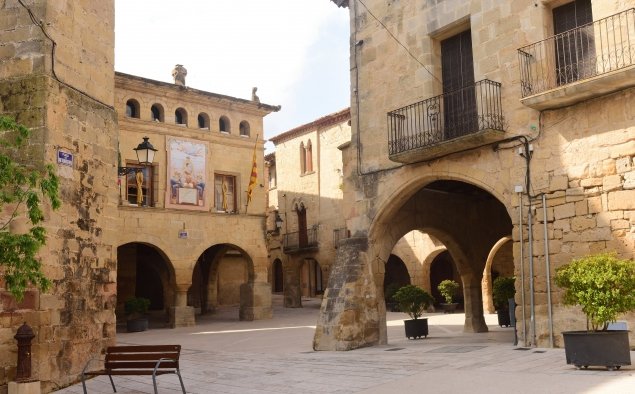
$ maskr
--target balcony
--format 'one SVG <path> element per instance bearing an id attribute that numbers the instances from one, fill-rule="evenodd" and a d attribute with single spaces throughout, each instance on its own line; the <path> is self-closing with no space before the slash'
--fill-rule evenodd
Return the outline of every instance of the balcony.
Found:
<path id="1" fill-rule="evenodd" d="M 551 37 L 539 42 L 518 49 L 521 78 L 521 103 L 537 110 L 563 107 L 630 87 L 635 86 L 635 9 L 630 9 L 625 11 Z"/>
<path id="2" fill-rule="evenodd" d="M 390 160 L 403 163 L 423 161 L 477 147 L 501 140 L 504 136 L 504 121 L 502 110 L 500 90 L 502 84 L 485 79 L 467 87 L 424 100 L 387 113 L 388 131 L 388 148 Z"/>
<path id="3" fill-rule="evenodd" d="M 317 238 L 318 234 L 317 227 L 306 229 L 308 230 L 284 234 L 283 242 L 283 252 L 287 254 L 293 254 L 303 252 L 318 250 L 318 243 Z"/>

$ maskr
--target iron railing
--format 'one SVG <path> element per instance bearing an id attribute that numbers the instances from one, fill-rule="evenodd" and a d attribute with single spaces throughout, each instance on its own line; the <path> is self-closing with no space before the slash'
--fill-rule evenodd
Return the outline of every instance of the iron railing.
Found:
<path id="1" fill-rule="evenodd" d="M 345 228 L 341 228 L 335 229 L 333 231 L 333 243 L 335 248 L 338 248 L 339 241 L 343 240 L 344 239 L 350 238 L 350 232 L 347 228 L 343 227 Z"/>
<path id="2" fill-rule="evenodd" d="M 594 77 L 635 64 L 635 8 L 633 8 L 562 33 L 518 49 L 521 78 L 522 97 L 526 97 L 578 81 Z"/>
<path id="3" fill-rule="evenodd" d="M 285 234 L 283 240 L 283 250 L 286 252 L 298 251 L 306 249 L 312 249 L 318 247 L 318 231 L 317 227 L 306 229 L 306 231 L 294 232 Z"/>
<path id="4" fill-rule="evenodd" d="M 415 149 L 422 148 L 488 129 L 503 130 L 503 120 L 500 90 L 500 83 L 485 79 L 463 88 L 418 102 L 387 113 L 388 131 L 388 144 L 389 156 Z"/>

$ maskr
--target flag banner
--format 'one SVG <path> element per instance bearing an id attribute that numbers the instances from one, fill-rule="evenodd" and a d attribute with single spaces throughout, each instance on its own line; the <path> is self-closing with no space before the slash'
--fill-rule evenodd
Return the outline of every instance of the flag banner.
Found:
<path id="1" fill-rule="evenodd" d="M 253 190 L 257 182 L 257 155 L 256 157 L 258 134 L 256 137 L 256 143 L 254 147 L 252 162 L 250 179 L 247 191 L 247 195 L 246 212 L 248 207 L 248 206 L 252 199 Z"/>

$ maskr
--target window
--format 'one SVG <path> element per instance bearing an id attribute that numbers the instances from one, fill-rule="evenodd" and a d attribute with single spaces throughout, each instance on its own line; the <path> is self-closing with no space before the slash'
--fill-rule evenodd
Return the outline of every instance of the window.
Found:
<path id="1" fill-rule="evenodd" d="M 575 0 L 575 1 L 553 9 L 553 19 L 555 39 L 556 76 L 558 85 L 563 85 L 593 76 L 595 71 L 595 50 L 593 25 L 583 26 L 593 22 L 591 0 Z"/>
<path id="2" fill-rule="evenodd" d="M 132 118 L 139 118 L 139 102 L 133 99 L 131 99 L 126 102 L 126 116 Z"/>
<path id="3" fill-rule="evenodd" d="M 221 116 L 219 120 L 219 131 L 222 132 L 226 133 L 230 133 L 230 123 L 228 118 L 224 116 Z"/>
<path id="4" fill-rule="evenodd" d="M 307 144 L 306 149 L 305 157 L 306 163 L 305 165 L 306 173 L 310 173 L 313 172 L 312 163 L 312 145 L 310 139 Z"/>
<path id="5" fill-rule="evenodd" d="M 164 112 L 163 107 L 159 104 L 153 104 L 151 107 L 151 117 L 152 121 L 159 122 L 164 122 Z"/>
<path id="6" fill-rule="evenodd" d="M 155 206 L 155 201 L 154 199 L 155 195 L 154 191 L 155 185 L 155 166 L 142 166 L 135 164 L 127 164 L 127 167 L 137 168 L 141 171 L 131 173 L 125 176 L 125 198 L 129 204 L 141 206 Z"/>
<path id="7" fill-rule="evenodd" d="M 301 170 L 301 174 L 305 174 L 306 172 L 306 152 L 304 144 L 304 142 L 301 142 L 300 147 L 300 160 Z"/>
<path id="8" fill-rule="evenodd" d="M 239 127 L 239 131 L 241 136 L 249 137 L 250 135 L 250 126 L 248 122 L 246 121 L 241 121 Z"/>
<path id="9" fill-rule="evenodd" d="M 205 129 L 209 130 L 210 121 L 208 115 L 204 113 L 200 113 L 198 116 L 198 127 L 201 129 Z"/>
<path id="10" fill-rule="evenodd" d="M 214 179 L 214 204 L 216 211 L 223 212 L 236 212 L 237 205 L 235 189 L 236 191 L 236 178 L 235 176 L 220 174 L 215 174 Z"/>
<path id="11" fill-rule="evenodd" d="M 276 169 L 275 165 L 271 165 L 268 170 L 269 174 L 269 189 L 277 188 L 276 187 L 277 183 L 276 176 Z"/>
<path id="12" fill-rule="evenodd" d="M 182 108 L 178 108 L 175 112 L 175 123 L 178 125 L 182 125 L 186 126 L 187 124 L 187 112 Z"/>

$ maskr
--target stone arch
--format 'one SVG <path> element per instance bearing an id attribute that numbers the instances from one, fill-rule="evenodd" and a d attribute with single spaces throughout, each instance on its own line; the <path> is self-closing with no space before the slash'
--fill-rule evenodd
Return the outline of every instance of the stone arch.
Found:
<path id="1" fill-rule="evenodd" d="M 198 114 L 197 119 L 198 128 L 200 129 L 209 130 L 210 126 L 210 118 L 208 114 L 203 112 L 202 112 Z"/>
<path id="2" fill-rule="evenodd" d="M 188 114 L 187 112 L 184 108 L 180 107 L 176 109 L 174 113 L 175 117 L 175 124 L 180 125 L 187 126 L 188 124 Z"/>
<path id="3" fill-rule="evenodd" d="M 272 292 L 277 293 L 282 293 L 284 290 L 284 274 L 282 261 L 278 257 L 273 261 L 271 273 L 272 277 Z"/>
<path id="4" fill-rule="evenodd" d="M 492 285 L 493 281 L 492 274 L 492 266 L 496 255 L 503 246 L 509 242 L 513 242 L 511 235 L 503 237 L 497 241 L 489 252 L 483 274 L 482 284 L 483 300 L 483 309 L 488 313 L 494 313 L 495 309 L 493 304 L 492 293 Z"/>
<path id="5" fill-rule="evenodd" d="M 125 111 L 126 117 L 133 118 L 140 118 L 140 105 L 138 100 L 131 98 L 126 101 L 126 106 Z"/>
<path id="6" fill-rule="evenodd" d="M 223 115 L 219 119 L 219 130 L 220 132 L 230 134 L 231 132 L 231 123 L 228 117 Z"/>
<path id="7" fill-rule="evenodd" d="M 240 122 L 239 127 L 239 132 L 240 136 L 247 137 L 251 136 L 250 135 L 250 126 L 248 122 L 243 120 L 243 121 Z"/>
<path id="8" fill-rule="evenodd" d="M 165 118 L 165 112 L 164 107 L 162 104 L 158 103 L 153 103 L 150 109 L 151 120 L 157 122 L 164 122 Z"/>
<path id="9" fill-rule="evenodd" d="M 118 245 L 117 252 L 117 306 L 116 310 L 118 317 L 123 315 L 123 306 L 126 300 L 132 297 L 141 297 L 148 298 L 151 302 L 149 310 L 167 315 L 169 308 L 175 305 L 176 283 L 176 273 L 172 263 L 163 249 L 154 244 L 148 242 L 132 241 Z"/>
<path id="10" fill-rule="evenodd" d="M 192 272 L 192 284 L 188 292 L 188 304 L 194 307 L 197 312 L 204 313 L 213 311 L 219 306 L 224 305 L 228 306 L 239 305 L 239 320 L 252 320 L 249 310 L 257 302 L 254 298 L 253 293 L 245 289 L 253 286 L 256 278 L 253 260 L 247 251 L 237 245 L 228 243 L 214 245 L 205 249 L 199 256 Z"/>

